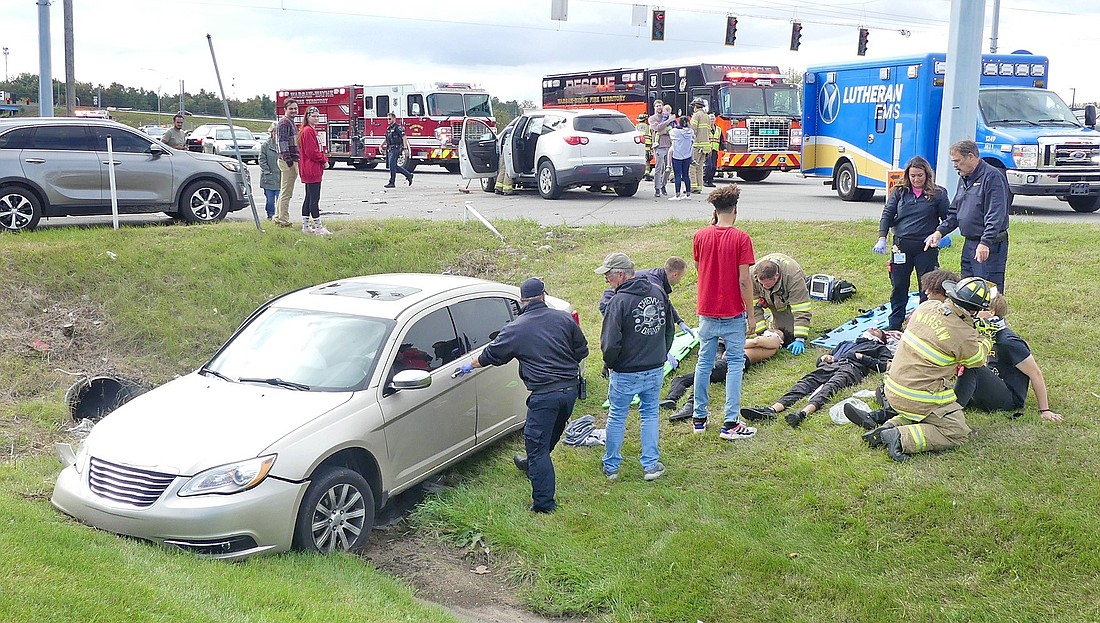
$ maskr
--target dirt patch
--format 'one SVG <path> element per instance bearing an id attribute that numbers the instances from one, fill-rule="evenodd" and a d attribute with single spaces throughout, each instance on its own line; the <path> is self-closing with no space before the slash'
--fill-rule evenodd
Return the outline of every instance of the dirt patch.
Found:
<path id="1" fill-rule="evenodd" d="M 389 528 L 374 531 L 371 536 L 371 544 L 362 555 L 381 570 L 403 579 L 415 588 L 418 598 L 444 607 L 461 620 L 470 623 L 546 623 L 566 621 L 583 623 L 589 620 L 580 618 L 554 619 L 543 617 L 526 610 L 517 593 L 519 587 L 514 584 L 496 556 L 480 547 L 462 548 L 421 535 L 404 525 L 400 524 Z"/>

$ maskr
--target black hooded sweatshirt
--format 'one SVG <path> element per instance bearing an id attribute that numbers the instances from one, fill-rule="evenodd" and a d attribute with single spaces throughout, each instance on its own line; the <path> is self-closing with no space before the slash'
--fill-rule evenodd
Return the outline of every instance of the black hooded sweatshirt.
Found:
<path id="1" fill-rule="evenodd" d="M 604 363 L 610 370 L 623 373 L 647 371 L 664 365 L 676 331 L 671 324 L 673 315 L 670 302 L 663 289 L 653 284 L 643 276 L 636 276 L 619 285 L 608 304 L 603 322 L 601 341 Z"/>

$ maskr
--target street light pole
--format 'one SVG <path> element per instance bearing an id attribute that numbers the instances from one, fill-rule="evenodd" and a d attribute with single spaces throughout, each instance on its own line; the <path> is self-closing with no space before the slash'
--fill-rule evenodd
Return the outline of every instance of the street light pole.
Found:
<path id="1" fill-rule="evenodd" d="M 1070 87 L 1071 93 L 1071 109 L 1073 109 L 1075 105 L 1075 93 L 1076 89 L 1074 87 Z"/>
<path id="2" fill-rule="evenodd" d="M 5 82 L 8 82 L 9 78 L 8 73 L 8 63 L 9 47 L 3 47 L 2 50 L 3 50 L 5 70 Z"/>

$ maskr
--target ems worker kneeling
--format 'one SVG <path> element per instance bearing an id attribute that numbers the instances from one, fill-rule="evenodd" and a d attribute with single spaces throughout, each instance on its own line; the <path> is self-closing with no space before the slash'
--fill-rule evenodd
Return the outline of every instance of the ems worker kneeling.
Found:
<path id="1" fill-rule="evenodd" d="M 457 368 L 454 373 L 460 376 L 472 373 L 473 369 L 493 365 L 505 365 L 513 359 L 519 360 L 519 375 L 530 393 L 524 433 L 526 459 L 517 455 L 514 459 L 517 468 L 526 473 L 531 482 L 533 503 L 528 510 L 539 513 L 549 513 L 555 510 L 555 473 L 550 453 L 561 437 L 578 397 L 579 381 L 579 364 L 588 354 L 588 343 L 579 326 L 567 312 L 550 308 L 545 304 L 545 285 L 538 278 L 529 278 L 520 285 L 521 313 L 515 320 L 505 325 L 493 341 L 484 347 L 479 356 Z"/>
<path id="2" fill-rule="evenodd" d="M 910 319 L 885 380 L 885 395 L 890 405 L 898 414 L 883 425 L 863 435 L 870 447 L 884 446 L 894 461 L 906 461 L 912 453 L 955 448 L 971 433 L 953 389 L 957 365 L 969 368 L 983 366 L 990 352 L 992 342 L 974 328 L 976 314 L 990 307 L 990 286 L 983 278 L 969 277 L 956 283 L 948 281 L 943 284 L 947 301 L 930 300 L 919 305 Z"/>

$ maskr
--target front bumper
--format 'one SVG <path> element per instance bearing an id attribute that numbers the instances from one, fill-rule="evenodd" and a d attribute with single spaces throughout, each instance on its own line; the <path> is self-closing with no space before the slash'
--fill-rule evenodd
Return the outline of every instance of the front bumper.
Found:
<path id="1" fill-rule="evenodd" d="M 557 171 L 557 178 L 560 185 L 566 188 L 585 185 L 616 185 L 640 182 L 644 176 L 645 167 L 644 163 L 631 163 L 627 164 L 614 164 L 580 165 L 567 169 Z M 612 169 L 622 168 L 622 175 L 612 175 Z"/>
<path id="2" fill-rule="evenodd" d="M 57 509 L 91 526 L 115 533 L 143 539 L 224 560 L 237 560 L 258 554 L 288 551 L 291 547 L 298 506 L 309 482 L 293 483 L 269 477 L 253 489 L 232 495 L 178 496 L 177 491 L 190 478 L 178 476 L 150 507 L 139 508 L 106 500 L 96 495 L 88 488 L 86 475 L 77 472 L 75 466 L 68 466 L 60 472 L 50 501 Z"/>
<path id="3" fill-rule="evenodd" d="M 1031 196 L 1095 196 L 1100 195 L 1100 171 L 1061 172 L 1053 172 L 1009 169 L 1005 171 L 1010 190 L 1013 194 Z"/>

